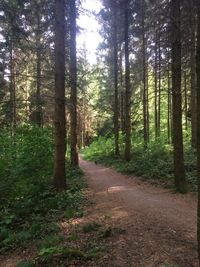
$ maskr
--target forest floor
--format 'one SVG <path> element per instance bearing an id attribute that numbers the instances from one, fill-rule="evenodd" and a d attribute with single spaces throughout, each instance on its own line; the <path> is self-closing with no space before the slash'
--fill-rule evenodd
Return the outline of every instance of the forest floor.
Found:
<path id="1" fill-rule="evenodd" d="M 94 204 L 90 208 L 88 215 L 92 219 L 114 229 L 121 229 L 121 235 L 113 235 L 110 239 L 109 248 L 110 252 L 98 266 L 118 266 L 123 267 L 127 266 L 136 267 L 159 267 L 163 266 L 178 267 L 193 267 L 198 266 L 197 257 L 196 226 L 196 197 L 190 194 L 184 195 L 176 194 L 170 191 L 143 181 L 136 177 L 131 177 L 118 173 L 114 169 L 95 164 L 81 159 L 80 164 L 86 175 Z"/>
<path id="2" fill-rule="evenodd" d="M 68 259 L 65 257 L 58 260 L 56 257 L 60 255 L 54 255 L 53 261 L 46 263 L 37 264 L 36 266 L 62 266 L 113 267 L 198 267 L 197 254 L 196 229 L 196 196 L 192 194 L 182 195 L 176 194 L 169 190 L 158 186 L 152 185 L 136 177 L 123 175 L 117 172 L 112 168 L 108 168 L 101 165 L 80 159 L 80 166 L 83 170 L 88 184 L 87 193 L 88 200 L 84 208 L 83 216 L 69 221 L 63 219 L 60 223 L 62 231 L 58 234 L 63 237 L 62 246 L 74 247 L 79 251 L 83 251 L 87 257 L 76 251 L 78 258 Z M 30 260 L 36 256 L 36 251 L 34 243 L 30 243 L 23 251 L 19 250 L 0 258 L 0 266 L 5 267 L 12 267 L 17 266 L 17 262 L 21 260 Z"/>

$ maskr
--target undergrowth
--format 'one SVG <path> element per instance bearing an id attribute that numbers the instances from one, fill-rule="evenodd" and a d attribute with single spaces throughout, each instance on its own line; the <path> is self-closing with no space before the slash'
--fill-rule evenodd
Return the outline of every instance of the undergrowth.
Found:
<path id="1" fill-rule="evenodd" d="M 81 212 L 80 205 L 83 198 L 82 188 L 84 187 L 84 182 L 80 178 L 83 172 L 79 169 L 73 169 L 67 166 L 67 175 L 68 189 L 64 192 L 60 193 L 56 193 L 52 187 L 53 155 L 53 133 L 51 128 L 40 129 L 36 127 L 24 126 L 17 129 L 14 139 L 8 130 L 1 131 L 0 138 L 0 230 L 0 252 L 4 253 L 17 247 L 22 247 L 26 246 L 27 242 L 37 240 L 49 235 L 54 234 L 60 231 L 57 221 L 64 216 L 67 220 Z"/>
<path id="2" fill-rule="evenodd" d="M 116 158 L 114 152 L 114 141 L 113 137 L 109 138 L 104 137 L 100 137 L 89 146 L 89 147 L 82 151 L 84 158 L 107 166 L 113 166 L 120 172 L 128 174 L 132 174 L 143 177 L 146 179 L 150 179 L 155 182 L 162 182 L 168 186 L 173 186 L 173 150 L 171 145 L 167 144 L 165 140 L 159 139 L 155 141 L 151 141 L 145 150 L 144 145 L 141 137 L 136 135 L 132 136 L 132 158 L 130 162 L 126 162 L 123 158 L 124 150 L 124 142 L 122 134 L 119 139 L 120 141 L 120 151 L 121 157 Z M 197 189 L 196 162 L 196 153 L 189 143 L 185 143 L 185 161 L 186 175 L 187 179 L 190 189 L 196 191 Z"/>

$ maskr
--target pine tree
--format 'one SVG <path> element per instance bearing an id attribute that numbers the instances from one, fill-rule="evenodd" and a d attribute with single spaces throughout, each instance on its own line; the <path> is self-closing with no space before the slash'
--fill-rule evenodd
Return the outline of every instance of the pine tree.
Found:
<path id="1" fill-rule="evenodd" d="M 129 49 L 129 21 L 130 17 L 129 10 L 129 0 L 126 0 L 124 4 L 124 35 L 125 55 L 125 160 L 130 162 L 131 156 L 131 108 L 131 97 L 130 78 L 130 68 Z"/>
<path id="2" fill-rule="evenodd" d="M 197 222 L 197 230 L 198 246 L 198 250 L 199 262 L 200 260 L 200 2 L 198 2 L 198 21 L 197 40 L 197 54 L 196 58 L 197 64 L 197 168 L 198 186 L 198 203 Z"/>
<path id="3" fill-rule="evenodd" d="M 55 123 L 55 148 L 54 171 L 54 185 L 57 191 L 65 190 L 66 186 L 65 159 L 66 147 L 66 130 L 65 107 L 65 0 L 55 0 L 55 118 L 54 116 Z"/>
<path id="4" fill-rule="evenodd" d="M 70 3 L 70 55 L 70 76 L 71 96 L 70 108 L 71 112 L 71 162 L 72 166 L 78 166 L 78 161 L 77 140 L 77 66 L 76 45 L 76 2 L 75 0 L 71 0 Z"/>
<path id="5" fill-rule="evenodd" d="M 186 192 L 186 188 L 185 169 L 184 164 L 183 145 L 182 122 L 182 106 L 181 83 L 181 32 L 180 28 L 181 24 L 181 11 L 180 0 L 171 0 L 171 11 L 172 33 L 172 90 L 173 112 L 173 125 L 176 127 L 173 127 L 173 135 L 174 157 L 174 166 L 175 186 L 177 191 L 182 192 Z"/>
<path id="6" fill-rule="evenodd" d="M 113 10 L 112 14 L 113 26 L 113 52 L 114 76 L 114 119 L 114 124 L 115 142 L 115 154 L 118 158 L 119 154 L 119 117 L 118 92 L 118 49 L 117 26 L 117 17 L 118 13 L 117 6 L 117 2 L 112 2 L 112 7 L 111 7 Z"/>

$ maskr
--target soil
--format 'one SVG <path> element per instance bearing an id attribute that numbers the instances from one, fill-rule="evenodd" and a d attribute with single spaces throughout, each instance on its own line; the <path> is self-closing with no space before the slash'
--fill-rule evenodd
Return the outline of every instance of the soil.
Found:
<path id="1" fill-rule="evenodd" d="M 62 242 L 68 242 L 67 237 L 71 234 L 77 234 L 79 240 L 73 241 L 71 245 L 81 249 L 91 246 L 98 247 L 103 247 L 103 253 L 96 254 L 98 256 L 88 261 L 77 260 L 56 265 L 48 265 L 51 266 L 62 266 L 115 267 L 198 267 L 197 251 L 196 230 L 197 217 L 196 213 L 197 207 L 197 199 L 195 195 L 189 194 L 184 195 L 176 194 L 169 190 L 148 183 L 143 181 L 138 177 L 128 176 L 118 173 L 113 169 L 80 159 L 80 166 L 83 170 L 88 184 L 88 200 L 84 212 L 84 216 L 70 221 L 61 221 L 62 233 L 66 240 Z M 35 253 L 33 247 L 29 247 L 26 251 L 13 253 L 7 257 L 0 258 L 0 267 L 14 267 L 19 260 L 31 258 Z M 83 232 L 83 226 L 92 222 L 100 225 L 100 229 L 87 234 Z"/>

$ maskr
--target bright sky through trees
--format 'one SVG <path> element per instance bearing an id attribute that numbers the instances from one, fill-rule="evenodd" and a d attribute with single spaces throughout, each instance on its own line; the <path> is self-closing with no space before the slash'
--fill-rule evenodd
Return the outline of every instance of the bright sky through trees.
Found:
<path id="1" fill-rule="evenodd" d="M 97 15 L 101 8 L 101 4 L 100 1 L 96 0 L 85 0 L 82 5 L 82 7 L 78 21 L 78 26 L 82 29 L 80 34 L 78 35 L 77 39 L 78 49 L 82 48 L 85 43 L 85 46 L 88 52 L 88 59 L 91 64 L 95 63 L 96 61 L 96 57 L 95 52 L 96 54 L 96 49 L 101 40 L 101 36 L 98 32 L 100 26 L 99 26 L 98 22 L 95 18 L 95 16 L 91 13 L 96 13 Z"/>

